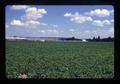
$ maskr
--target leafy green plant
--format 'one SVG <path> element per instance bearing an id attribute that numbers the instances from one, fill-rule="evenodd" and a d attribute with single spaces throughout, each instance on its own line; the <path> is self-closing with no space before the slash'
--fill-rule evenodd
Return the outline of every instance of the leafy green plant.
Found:
<path id="1" fill-rule="evenodd" d="M 27 74 L 28 78 L 113 78 L 114 76 L 114 43 L 112 42 L 68 42 L 43 42 L 35 41 L 37 42 L 31 41 L 6 41 L 6 74 L 7 78 L 18 78 L 18 76 L 22 73 L 23 73 Z"/>

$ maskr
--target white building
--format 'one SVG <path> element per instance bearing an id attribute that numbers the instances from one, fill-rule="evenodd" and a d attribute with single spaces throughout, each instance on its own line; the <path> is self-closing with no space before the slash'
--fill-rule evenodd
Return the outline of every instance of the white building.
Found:
<path id="1" fill-rule="evenodd" d="M 40 40 L 41 42 L 45 42 L 45 40 Z"/>
<path id="2" fill-rule="evenodd" d="M 82 39 L 82 42 L 87 42 L 87 40 L 86 39 Z"/>

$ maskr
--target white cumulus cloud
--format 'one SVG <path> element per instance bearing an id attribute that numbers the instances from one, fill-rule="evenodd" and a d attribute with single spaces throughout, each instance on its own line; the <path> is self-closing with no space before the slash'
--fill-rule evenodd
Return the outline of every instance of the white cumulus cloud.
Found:
<path id="1" fill-rule="evenodd" d="M 12 4 L 11 9 L 16 10 L 20 10 L 29 8 L 31 6 L 23 5 L 13 5 Z"/>
<path id="2" fill-rule="evenodd" d="M 9 25 L 6 24 L 5 27 L 8 28 L 9 28 Z"/>
<path id="3" fill-rule="evenodd" d="M 45 30 L 41 30 L 41 33 L 45 33 Z"/>
<path id="4" fill-rule="evenodd" d="M 16 26 L 28 28 L 35 28 L 41 24 L 39 23 L 41 22 L 32 20 L 28 21 L 24 21 L 13 19 L 15 20 L 12 20 L 10 24 L 14 26 Z"/>
<path id="5" fill-rule="evenodd" d="M 27 21 L 26 24 L 33 25 L 39 25 L 41 23 L 39 21 L 29 20 L 31 21 Z"/>
<path id="6" fill-rule="evenodd" d="M 111 23 L 111 21 L 107 20 L 103 20 L 103 24 L 105 24 L 110 25 Z"/>
<path id="7" fill-rule="evenodd" d="M 13 19 L 15 20 L 12 20 L 10 24 L 16 26 L 24 26 L 24 22 L 23 24 L 20 20 Z"/>
<path id="8" fill-rule="evenodd" d="M 113 10 L 101 9 L 94 9 L 96 10 L 91 10 L 91 11 L 84 13 L 87 15 L 94 16 L 103 17 L 110 16 L 110 13 L 113 13 Z"/>
<path id="9" fill-rule="evenodd" d="M 65 13 L 64 16 L 67 17 L 71 17 L 73 15 L 70 13 Z"/>
<path id="10" fill-rule="evenodd" d="M 93 25 L 103 27 L 105 25 L 110 25 L 112 21 L 113 20 L 109 20 L 105 19 L 107 20 L 94 20 L 92 23 Z"/>
<path id="11" fill-rule="evenodd" d="M 13 8 L 17 6 L 16 10 L 17 9 L 21 10 L 19 9 L 25 9 L 24 12 L 25 10 L 25 14 L 21 16 L 20 20 L 13 20 L 11 21 L 11 25 L 18 26 L 23 26 L 27 28 L 37 28 L 38 25 L 46 26 L 48 24 L 39 21 L 39 19 L 43 17 L 43 15 L 47 13 L 47 11 L 45 9 L 41 8 L 32 7 L 25 5 L 13 5 L 12 8 Z"/>
<path id="12" fill-rule="evenodd" d="M 110 22 L 114 22 L 113 18 L 112 20 L 111 18 Z"/>
<path id="13" fill-rule="evenodd" d="M 87 16 L 80 15 L 78 12 L 73 13 L 75 14 L 67 13 L 66 14 L 65 12 L 64 17 L 69 17 L 70 19 L 70 21 L 77 23 L 83 23 L 87 21 L 93 21 L 93 19 L 91 17 Z"/>
<path id="14" fill-rule="evenodd" d="M 41 8 L 42 9 L 38 9 L 35 7 L 30 7 L 32 8 L 28 8 L 25 10 L 26 14 L 21 17 L 23 20 L 37 20 L 43 17 L 43 15 L 47 13 L 47 11 L 45 9 Z"/>
<path id="15" fill-rule="evenodd" d="M 70 32 L 76 31 L 73 29 L 69 29 Z"/>

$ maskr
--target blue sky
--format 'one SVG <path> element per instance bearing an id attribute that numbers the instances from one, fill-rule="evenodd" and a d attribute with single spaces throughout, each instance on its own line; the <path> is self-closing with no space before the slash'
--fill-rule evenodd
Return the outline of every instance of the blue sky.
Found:
<path id="1" fill-rule="evenodd" d="M 19 36 L 42 37 L 73 37 L 73 36 L 77 38 L 91 38 L 100 36 L 102 38 L 107 37 L 109 36 L 114 37 L 114 10 L 113 6 L 109 5 L 68 5 L 60 5 L 62 6 L 54 5 L 46 5 L 42 6 L 38 5 L 10 5 L 6 6 L 6 29 L 6 37 L 13 36 Z"/>

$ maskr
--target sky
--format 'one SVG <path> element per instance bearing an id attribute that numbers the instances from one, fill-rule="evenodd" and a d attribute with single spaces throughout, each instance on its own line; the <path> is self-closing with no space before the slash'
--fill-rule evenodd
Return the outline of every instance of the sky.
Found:
<path id="1" fill-rule="evenodd" d="M 85 38 L 91 38 L 100 36 L 101 38 L 114 37 L 114 9 L 112 5 L 60 5 L 62 6 L 54 5 L 7 5 L 5 11 L 5 16 L 6 26 L 5 24 L 6 37 L 12 36 L 33 37 L 66 37 Z"/>

